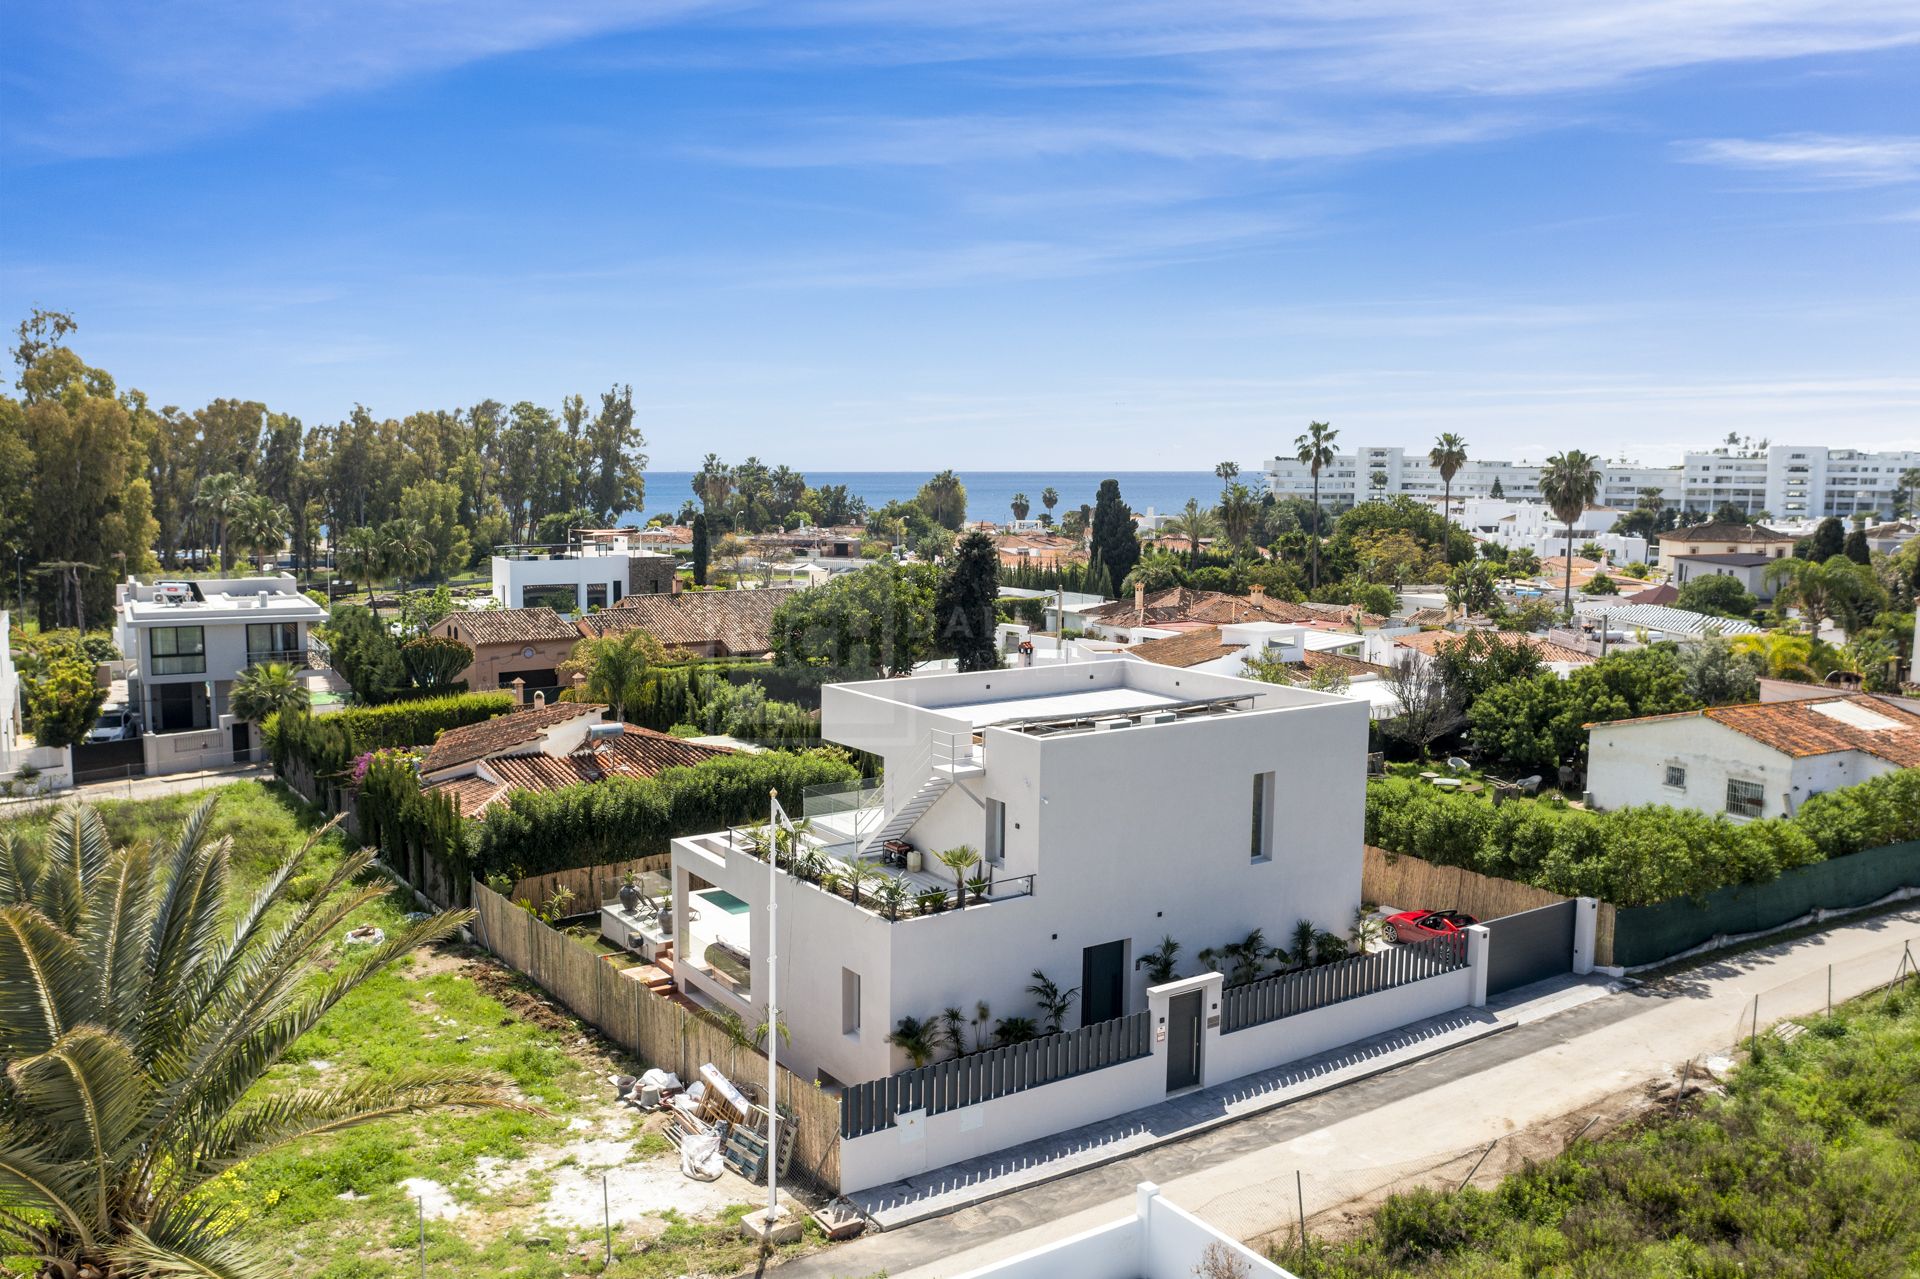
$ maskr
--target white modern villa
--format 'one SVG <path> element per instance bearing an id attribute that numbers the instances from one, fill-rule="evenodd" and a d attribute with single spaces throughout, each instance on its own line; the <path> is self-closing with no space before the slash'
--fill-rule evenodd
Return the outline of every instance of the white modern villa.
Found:
<path id="1" fill-rule="evenodd" d="M 579 616 L 610 607 L 631 594 L 670 594 L 678 589 L 675 557 L 641 548 L 634 529 L 575 530 L 565 545 L 502 546 L 491 557 L 491 593 L 501 608 L 515 610 L 531 607 L 547 607 L 566 617 Z"/>
<path id="2" fill-rule="evenodd" d="M 782 1064 L 843 1093 L 842 1189 L 862 1188 L 1099 1119 L 1473 1002 L 1476 976 L 1484 998 L 1484 937 L 1456 956 L 1386 955 L 1343 962 L 1372 966 L 1341 999 L 1284 1005 L 1279 976 L 1231 990 L 1196 957 L 1262 933 L 1269 945 L 1282 943 L 1300 920 L 1344 936 L 1360 903 L 1368 704 L 1352 698 L 1108 655 L 1091 661 L 833 685 L 823 689 L 823 735 L 885 759 L 883 782 L 781 800 L 804 823 L 770 871 L 764 830 L 738 829 L 672 841 L 673 975 L 682 992 L 751 1026 L 765 1022 L 770 954 L 777 950 Z M 967 1078 L 923 1106 L 904 1093 L 872 1101 L 912 1061 L 889 1037 L 905 1019 L 966 1027 L 916 1078 L 958 1070 Z M 1077 995 L 1049 1044 L 1070 1045 L 1038 1065 L 985 1049 L 1003 1019 L 1047 1020 L 1029 990 L 1037 972 Z M 1181 946 L 1173 975 L 1151 976 L 1150 957 L 1170 937 Z M 937 856 L 966 845 L 982 859 L 957 874 Z M 980 1073 L 989 1059 L 1029 1073 L 1013 1084 Z"/>
<path id="3" fill-rule="evenodd" d="M 231 715 L 227 702 L 233 680 L 254 664 L 276 661 L 305 671 L 311 663 L 312 627 L 326 622 L 327 610 L 300 592 L 291 575 L 146 583 L 130 578 L 116 589 L 116 641 L 129 664 L 128 697 L 141 725 L 146 773 L 155 774 L 207 768 L 251 758 L 258 747 L 253 727 Z"/>

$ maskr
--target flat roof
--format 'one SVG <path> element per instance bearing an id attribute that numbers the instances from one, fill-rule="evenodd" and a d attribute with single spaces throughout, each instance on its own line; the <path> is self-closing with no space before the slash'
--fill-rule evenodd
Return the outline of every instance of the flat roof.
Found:
<path id="1" fill-rule="evenodd" d="M 1024 697 L 1014 697 L 934 707 L 942 714 L 969 720 L 975 729 L 1011 721 L 1056 720 L 1109 717 L 1184 704 L 1187 699 L 1130 687 L 1111 687 Z"/>

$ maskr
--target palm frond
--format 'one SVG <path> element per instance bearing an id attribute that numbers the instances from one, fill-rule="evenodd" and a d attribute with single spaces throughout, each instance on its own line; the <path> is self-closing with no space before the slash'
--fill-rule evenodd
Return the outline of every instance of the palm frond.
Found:
<path id="1" fill-rule="evenodd" d="M 30 1055 L 45 1051 L 67 1027 L 83 1023 L 91 1009 L 94 993 L 90 973 L 75 942 L 35 907 L 17 904 L 0 908 L 0 1042 L 8 1056 Z"/>
<path id="2" fill-rule="evenodd" d="M 27 903 L 31 901 L 41 872 L 42 856 L 30 841 L 16 836 L 11 829 L 0 831 L 0 905 Z"/>
<path id="3" fill-rule="evenodd" d="M 48 1214 L 81 1243 L 90 1246 L 99 1235 L 99 1226 L 88 1209 L 93 1200 L 83 1167 L 67 1161 L 16 1124 L 0 1125 L 0 1203 L 15 1211 L 36 1211 Z"/>
<path id="4" fill-rule="evenodd" d="M 151 851 L 146 845 L 134 845 L 115 853 L 96 900 L 89 907 L 79 943 L 95 976 L 99 1003 L 92 1020 L 118 1031 L 132 1032 L 139 1024 L 147 1003 L 148 977 L 144 942 L 150 931 L 155 892 Z"/>
<path id="5" fill-rule="evenodd" d="M 284 1279 L 293 1272 L 284 1264 L 253 1253 L 220 1233 L 204 1213 L 181 1212 L 157 1218 L 145 1229 L 131 1225 L 107 1252 L 115 1272 L 147 1279 Z"/>
<path id="6" fill-rule="evenodd" d="M 65 1161 L 89 1169 L 94 1220 L 103 1224 L 110 1219 L 110 1203 L 127 1143 L 134 1137 L 153 1085 L 124 1039 L 97 1027 L 84 1026 L 63 1034 L 48 1052 L 10 1062 L 6 1075 L 11 1088 L 11 1116 L 17 1124 L 37 1130 L 45 1148 Z"/>
<path id="7" fill-rule="evenodd" d="M 48 833 L 42 877 L 33 900 L 58 927 L 72 935 L 80 930 L 89 884 L 104 871 L 110 849 L 104 825 L 95 810 L 82 805 L 71 805 L 58 810 Z"/>

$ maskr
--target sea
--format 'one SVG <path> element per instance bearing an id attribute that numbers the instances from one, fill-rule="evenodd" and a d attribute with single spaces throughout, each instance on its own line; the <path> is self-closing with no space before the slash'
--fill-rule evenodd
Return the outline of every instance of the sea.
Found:
<path id="1" fill-rule="evenodd" d="M 1211 471 L 1185 472 L 1149 471 L 1132 472 L 958 471 L 967 494 L 967 519 L 1003 522 L 1012 519 L 1011 500 L 1016 493 L 1025 493 L 1031 505 L 1029 519 L 1042 513 L 1040 493 L 1051 485 L 1059 495 L 1055 518 L 1084 504 L 1092 505 L 1102 480 L 1117 479 L 1122 498 L 1135 513 L 1179 511 L 1191 497 L 1209 506 L 1217 501 L 1221 483 Z M 805 472 L 807 483 L 814 487 L 843 484 L 875 509 L 890 501 L 911 499 L 932 473 L 919 471 Z M 644 511 L 648 517 L 664 512 L 675 513 L 692 494 L 693 471 L 649 471 L 646 475 Z M 1241 480 L 1259 491 L 1259 474 L 1243 475 Z M 644 523 L 640 516 L 628 516 L 625 523 Z"/>

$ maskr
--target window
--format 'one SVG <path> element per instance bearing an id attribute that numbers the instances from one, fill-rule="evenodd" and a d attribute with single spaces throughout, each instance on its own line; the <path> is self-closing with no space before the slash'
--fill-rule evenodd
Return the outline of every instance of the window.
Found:
<path id="1" fill-rule="evenodd" d="M 1728 780 L 1725 810 L 1729 816 L 1755 818 L 1763 815 L 1765 791 L 1761 783 L 1738 780 Z"/>
<path id="2" fill-rule="evenodd" d="M 1671 764 L 1665 766 L 1665 786 L 1676 789 L 1685 790 L 1686 786 L 1686 770 L 1684 766 Z"/>
<path id="3" fill-rule="evenodd" d="M 270 660 L 283 661 L 299 650 L 298 624 L 293 622 L 249 623 L 246 628 L 247 658 L 249 665 Z"/>
<path id="4" fill-rule="evenodd" d="M 989 798 L 986 802 L 984 848 L 986 861 L 997 865 L 1005 861 L 1006 809 L 1004 802 Z"/>
<path id="5" fill-rule="evenodd" d="M 196 626 L 157 627 L 151 631 L 150 648 L 152 663 L 151 674 L 155 676 L 200 673 L 206 671 L 203 627 Z"/>
<path id="6" fill-rule="evenodd" d="M 861 997 L 861 977 L 857 972 L 843 967 L 842 974 L 842 1034 L 857 1035 L 861 1027 L 860 1001 Z"/>
<path id="7" fill-rule="evenodd" d="M 1275 775 L 1272 771 L 1254 775 L 1252 792 L 1250 853 L 1252 862 L 1262 862 L 1270 859 L 1270 850 L 1272 818 L 1272 793 Z"/>
<path id="8" fill-rule="evenodd" d="M 589 611 L 603 609 L 608 606 L 609 586 L 605 583 L 591 583 L 586 586 L 586 604 Z"/>

